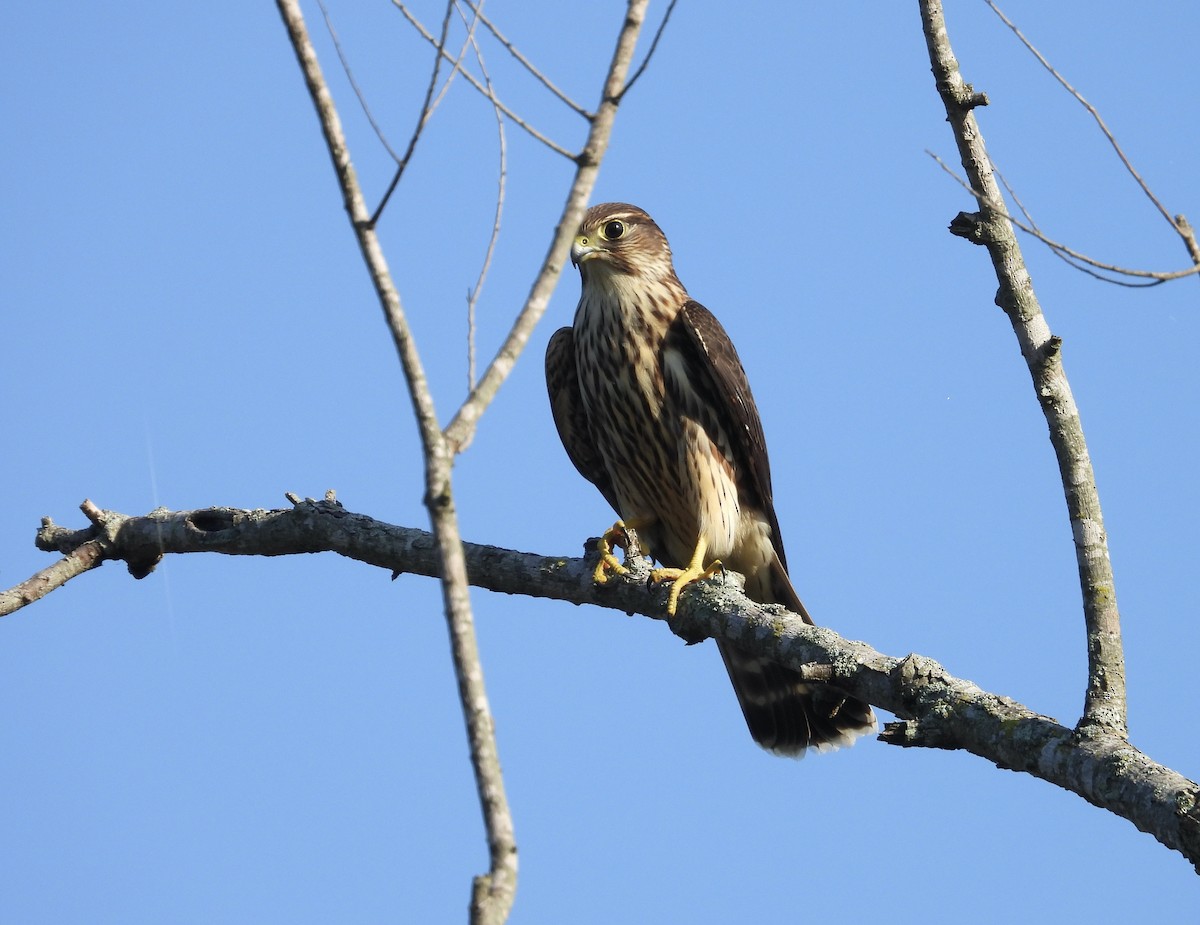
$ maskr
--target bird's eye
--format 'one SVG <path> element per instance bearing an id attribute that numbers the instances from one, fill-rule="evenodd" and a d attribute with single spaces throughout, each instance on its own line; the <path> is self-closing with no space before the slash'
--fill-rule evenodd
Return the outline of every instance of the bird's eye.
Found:
<path id="1" fill-rule="evenodd" d="M 606 239 L 613 240 L 620 238 L 625 232 L 625 225 L 619 221 L 614 220 L 606 223 L 603 227 L 603 234 Z"/>

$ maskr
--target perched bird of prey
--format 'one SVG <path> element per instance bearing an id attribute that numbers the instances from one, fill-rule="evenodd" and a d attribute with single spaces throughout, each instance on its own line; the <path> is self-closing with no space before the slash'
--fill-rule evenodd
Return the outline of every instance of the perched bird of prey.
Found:
<path id="1" fill-rule="evenodd" d="M 784 548 L 774 508 L 767 450 L 759 415 L 735 347 L 714 315 L 690 297 L 675 273 L 668 241 L 654 220 L 641 209 L 623 202 L 594 205 L 586 214 L 570 253 L 582 277 L 582 292 L 572 327 L 559 328 L 549 342 L 546 357 L 547 384 L 555 423 L 567 453 L 579 472 L 596 486 L 621 519 L 601 542 L 604 556 L 595 577 L 604 582 L 607 570 L 624 570 L 610 552 L 625 526 L 634 529 L 644 551 L 663 565 L 652 577 L 673 582 L 667 610 L 673 614 L 681 591 L 688 583 L 713 574 L 722 564 L 745 575 L 747 596 L 760 603 L 780 603 L 812 622 L 788 578 Z M 753 739 L 769 751 L 789 755 L 847 745 L 876 726 L 870 706 L 824 684 L 802 681 L 799 673 L 717 641 Z"/>

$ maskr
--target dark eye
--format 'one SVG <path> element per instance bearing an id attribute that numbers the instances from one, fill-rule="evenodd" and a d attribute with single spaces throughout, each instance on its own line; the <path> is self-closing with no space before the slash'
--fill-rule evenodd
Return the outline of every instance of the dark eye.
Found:
<path id="1" fill-rule="evenodd" d="M 619 221 L 614 220 L 606 223 L 603 227 L 603 234 L 606 239 L 613 240 L 620 238 L 625 232 L 625 227 L 623 223 Z"/>

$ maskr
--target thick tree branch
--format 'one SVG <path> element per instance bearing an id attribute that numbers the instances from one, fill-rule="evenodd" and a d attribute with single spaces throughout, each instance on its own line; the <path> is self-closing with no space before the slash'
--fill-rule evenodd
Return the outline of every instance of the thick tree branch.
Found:
<path id="1" fill-rule="evenodd" d="M 1012 700 L 984 691 L 923 656 L 890 657 L 827 629 L 810 626 L 778 605 L 755 605 L 731 581 L 710 581 L 687 589 L 670 629 L 684 639 L 723 638 L 821 680 L 829 681 L 901 718 L 879 737 L 890 744 L 965 750 L 1007 769 L 1029 773 L 1124 818 L 1184 856 L 1200 871 L 1200 785 L 1148 758 L 1120 736 L 1097 730 L 1084 736 Z M 142 518 L 101 511 L 100 524 L 79 532 L 44 521 L 36 541 L 41 550 L 68 553 L 103 538 L 103 557 L 143 565 L 161 554 L 200 552 L 270 556 L 329 551 L 394 572 L 438 576 L 442 567 L 436 539 L 425 531 L 394 526 L 345 510 L 330 494 L 322 501 L 293 499 L 293 509 L 269 511 L 222 508 L 178 512 L 156 511 Z M 667 588 L 646 586 L 647 565 L 636 561 L 629 577 L 614 576 L 602 587 L 592 583 L 593 560 L 538 555 L 465 542 L 464 551 L 471 584 L 490 590 L 587 604 L 663 619 Z"/>
<path id="2" fill-rule="evenodd" d="M 995 301 L 1007 314 L 1029 369 L 1056 454 L 1071 523 L 1082 592 L 1089 668 L 1083 715 L 1076 729 L 1082 732 L 1098 731 L 1125 737 L 1127 730 L 1124 660 L 1114 580 L 1096 483 L 1077 408 L 1062 364 L 1060 339 L 1052 334 L 1038 302 L 1013 227 L 1005 215 L 990 204 L 1003 201 L 973 109 L 987 99 L 964 82 L 949 41 L 940 0 L 920 0 L 920 12 L 931 65 L 970 187 L 983 194 L 980 213 L 962 213 L 951 223 L 951 231 L 988 249 L 1000 287 Z"/>

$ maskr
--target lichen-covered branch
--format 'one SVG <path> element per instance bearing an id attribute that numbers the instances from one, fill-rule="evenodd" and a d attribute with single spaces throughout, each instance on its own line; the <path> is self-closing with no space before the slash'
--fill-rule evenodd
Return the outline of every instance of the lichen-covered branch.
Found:
<path id="1" fill-rule="evenodd" d="M 940 0 L 920 0 L 923 31 L 937 87 L 950 123 L 970 188 L 981 192 L 980 212 L 960 213 L 951 224 L 952 232 L 988 249 L 1000 287 L 995 301 L 1007 314 L 1030 372 L 1055 451 L 1071 524 L 1082 592 L 1089 668 L 1083 715 L 1076 728 L 1082 733 L 1127 734 L 1124 658 L 1114 579 L 1096 482 L 1077 407 L 1063 368 L 1060 339 L 1052 334 L 1037 299 L 1012 226 L 1004 214 L 990 204 L 1004 201 L 973 110 L 988 100 L 964 81 L 950 44 Z"/>
<path id="2" fill-rule="evenodd" d="M 715 580 L 689 587 L 682 598 L 678 616 L 669 621 L 672 630 L 687 641 L 720 637 L 821 680 L 831 682 L 900 718 L 886 727 L 880 739 L 894 745 L 964 750 L 1004 768 L 1034 775 L 1120 816 L 1183 855 L 1200 871 L 1200 785 L 1150 759 L 1118 735 L 1095 730 L 1084 736 L 1008 698 L 984 691 L 923 656 L 890 657 L 861 642 L 845 640 L 829 629 L 809 626 L 779 605 L 755 605 L 732 582 Z M 272 556 L 329 551 L 394 572 L 439 576 L 441 566 L 435 537 L 422 530 L 398 527 L 346 510 L 330 496 L 321 501 L 293 499 L 293 508 L 273 511 L 220 508 L 179 512 L 157 511 L 140 518 L 104 511 L 88 530 L 70 530 L 45 520 L 36 540 L 43 550 L 68 554 L 88 543 L 99 542 L 105 558 L 136 564 L 140 575 L 159 555 L 196 552 Z M 494 591 L 587 604 L 663 619 L 667 588 L 646 585 L 647 565 L 635 561 L 630 576 L 615 576 L 602 587 L 592 583 L 594 560 L 553 557 L 464 542 L 464 553 L 471 584 Z"/>

